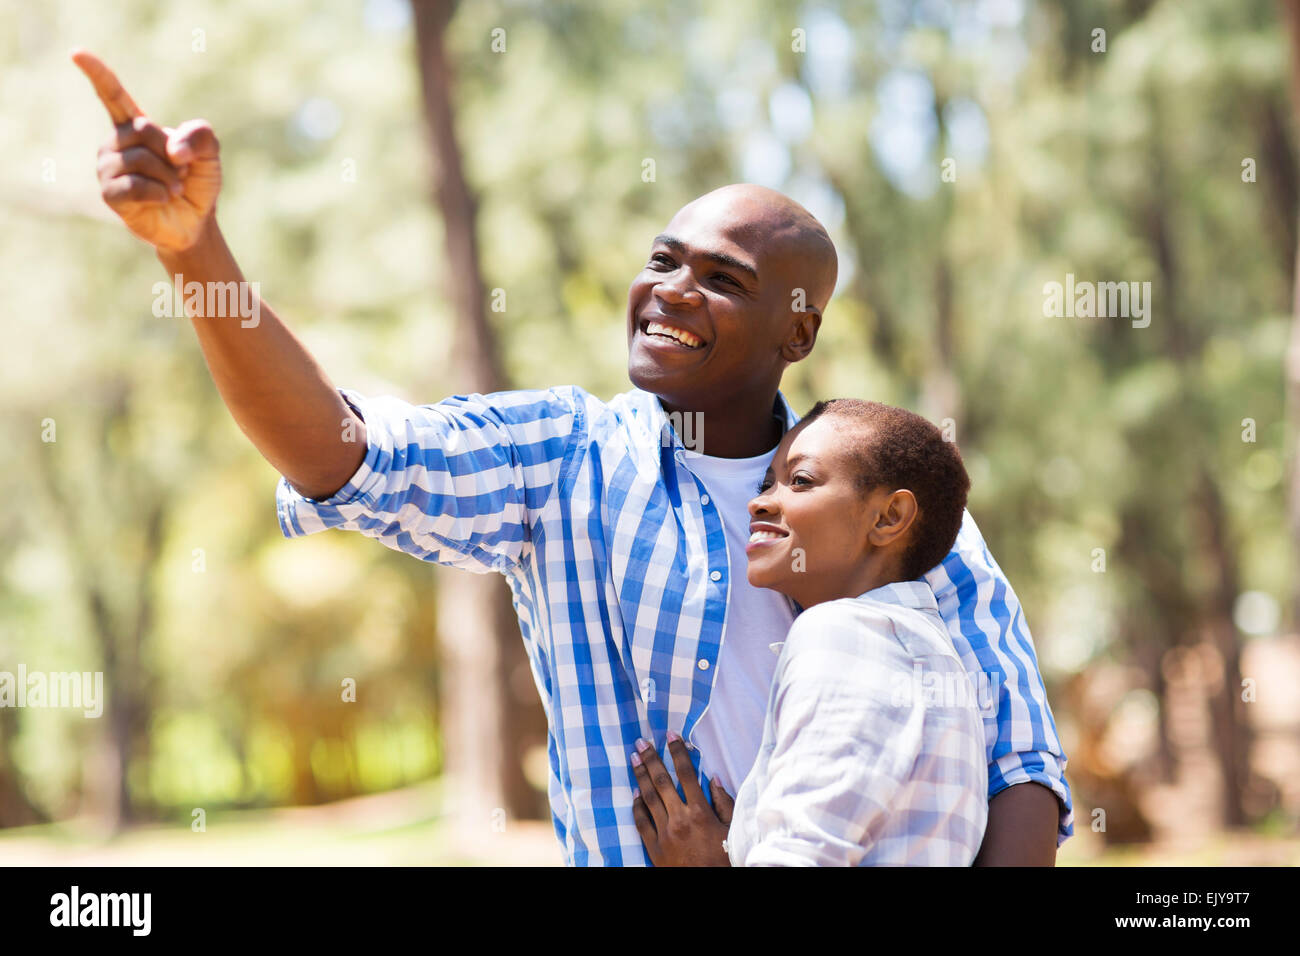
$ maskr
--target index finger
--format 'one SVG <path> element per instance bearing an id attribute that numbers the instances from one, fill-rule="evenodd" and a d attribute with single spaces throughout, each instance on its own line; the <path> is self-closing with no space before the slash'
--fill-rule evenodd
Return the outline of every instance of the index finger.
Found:
<path id="1" fill-rule="evenodd" d="M 140 109 L 124 88 L 114 73 L 95 55 L 83 49 L 73 50 L 71 57 L 73 61 L 89 79 L 99 97 L 107 109 L 114 125 L 122 125 L 143 114 Z"/>
<path id="2" fill-rule="evenodd" d="M 705 803 L 704 796 L 697 778 L 695 769 L 683 743 L 680 737 L 674 733 L 670 732 L 667 741 L 667 748 L 671 757 L 687 803 Z"/>
<path id="3" fill-rule="evenodd" d="M 647 742 L 646 749 L 642 750 L 639 755 L 645 772 L 656 794 L 666 807 L 672 806 L 679 807 L 685 805 L 653 744 Z M 649 796 L 642 785 L 642 795 L 649 802 Z"/>

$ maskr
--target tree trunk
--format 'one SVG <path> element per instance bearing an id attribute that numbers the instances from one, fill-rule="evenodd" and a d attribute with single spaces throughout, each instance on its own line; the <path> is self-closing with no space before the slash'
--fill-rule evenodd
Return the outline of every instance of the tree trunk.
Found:
<path id="1" fill-rule="evenodd" d="M 19 728 L 16 708 L 0 708 L 0 829 L 42 822 L 43 816 L 28 798 L 16 768 L 13 756 L 13 742 L 17 735 Z M 7 661 L 0 664 L 4 669 L 12 669 Z"/>
<path id="2" fill-rule="evenodd" d="M 1208 742 L 1222 775 L 1221 821 L 1228 827 L 1246 823 L 1242 797 L 1248 780 L 1248 757 L 1252 744 L 1251 730 L 1238 706 L 1240 690 L 1240 643 L 1232 613 L 1239 586 L 1238 556 L 1232 547 L 1222 492 L 1213 473 L 1201 464 L 1189 505 L 1191 521 L 1199 530 L 1205 555 L 1211 567 L 1213 584 L 1203 593 L 1197 593 L 1194 603 L 1200 611 L 1194 638 L 1206 644 L 1222 665 L 1222 686 L 1208 693 L 1210 713 Z M 1159 186 L 1152 192 L 1146 218 L 1146 233 L 1154 250 L 1160 279 L 1157 288 L 1164 290 L 1168 319 L 1161 323 L 1165 353 L 1178 365 L 1185 408 L 1196 408 L 1196 398 L 1188 386 L 1205 341 L 1193 324 L 1183 320 L 1179 267 L 1175 247 L 1176 232 L 1170 224 L 1168 211 L 1176 204 L 1165 189 L 1167 165 L 1162 150 L 1152 152 L 1153 180 Z M 1152 92 L 1150 106 L 1156 142 L 1169 142 L 1162 136 L 1164 115 L 1159 97 Z M 1198 448 L 1196 440 L 1189 440 L 1188 448 Z"/>
<path id="3" fill-rule="evenodd" d="M 438 588 L 438 632 L 444 659 L 442 717 L 453 808 L 468 822 L 488 827 L 505 818 L 538 817 L 545 802 L 523 774 L 524 750 L 546 741 L 546 720 L 530 683 L 521 695 L 516 674 L 529 667 L 507 588 L 496 576 L 442 570 Z M 455 334 L 448 370 L 455 390 L 488 393 L 508 387 L 494 334 L 488 320 L 476 235 L 476 201 L 465 179 L 455 133 L 451 91 L 453 78 L 443 39 L 455 4 L 449 0 L 412 0 L 423 103 L 432 157 L 432 191 L 444 224 L 447 289 L 455 314 Z"/>
<path id="4" fill-rule="evenodd" d="M 1216 651 L 1222 666 L 1222 683 L 1210 695 L 1214 750 L 1218 756 L 1222 774 L 1224 822 L 1231 827 L 1247 823 L 1242 799 L 1249 782 L 1249 755 L 1251 736 L 1241 697 L 1240 643 L 1233 617 L 1233 606 L 1239 590 L 1238 569 L 1232 548 L 1226 537 L 1227 521 L 1221 493 L 1208 471 L 1203 466 L 1198 483 L 1196 511 L 1202 522 L 1203 545 L 1218 573 L 1209 596 L 1205 639 Z"/>
<path id="5" fill-rule="evenodd" d="M 127 382 L 115 380 L 100 388 L 102 416 L 85 426 L 101 436 L 101 443 L 88 460 L 78 457 L 75 468 L 54 458 L 71 454 L 54 443 L 37 447 L 30 461 L 51 508 L 50 532 L 62 541 L 73 574 L 68 584 L 69 594 L 84 607 L 92 643 L 98 651 L 104 679 L 103 717 L 100 735 L 82 769 L 83 806 L 105 832 L 115 832 L 141 817 L 148 808 L 130 789 L 130 766 L 148 758 L 157 679 L 148 669 L 147 646 L 153 635 L 157 583 L 172 500 L 157 486 L 141 486 L 112 454 L 107 437 L 128 418 Z M 86 523 L 104 519 L 79 498 L 75 474 L 84 469 L 94 474 L 108 487 L 116 510 L 113 520 L 129 543 L 122 552 L 107 554 L 86 543 L 96 538 L 87 532 Z M 130 573 L 122 576 L 114 567 L 126 559 L 130 561 Z M 116 592 L 128 596 L 115 602 Z"/>
<path id="6" fill-rule="evenodd" d="M 924 374 L 921 399 L 922 413 L 940 425 L 947 418 L 960 423 L 962 415 L 960 386 L 954 371 L 956 324 L 952 267 L 946 253 L 941 252 L 934 265 L 935 317 L 934 348 L 930 350 L 929 363 Z M 965 439 L 960 433 L 957 437 L 959 442 Z"/>
<path id="7" fill-rule="evenodd" d="M 1293 309 L 1289 343 L 1285 365 L 1287 400 L 1287 419 L 1290 426 L 1288 463 L 1288 506 L 1289 524 L 1295 554 L 1300 554 L 1300 259 L 1295 259 Z M 1290 88 L 1294 121 L 1300 124 L 1300 0 L 1281 0 L 1283 19 L 1290 46 L 1292 68 Z M 1294 585 L 1291 596 L 1293 622 L 1300 627 L 1300 587 Z M 1296 256 L 1300 256 L 1300 247 L 1290 251 Z M 1290 208 L 1289 215 L 1296 216 L 1298 211 Z"/>

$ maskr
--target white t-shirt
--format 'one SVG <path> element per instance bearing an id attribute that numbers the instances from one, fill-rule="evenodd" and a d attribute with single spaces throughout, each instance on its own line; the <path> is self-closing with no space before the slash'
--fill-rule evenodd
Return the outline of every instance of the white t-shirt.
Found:
<path id="1" fill-rule="evenodd" d="M 776 591 L 752 587 L 748 581 L 745 549 L 749 536 L 748 502 L 755 497 L 775 449 L 749 459 L 725 459 L 687 452 L 685 466 L 702 481 L 721 517 L 729 550 L 730 584 L 723 634 L 709 704 L 692 731 L 690 742 L 700 751 L 702 773 L 718 780 L 733 797 L 755 762 L 761 745 L 769 691 L 778 660 L 779 644 L 783 643 L 795 616 L 790 600 Z"/>

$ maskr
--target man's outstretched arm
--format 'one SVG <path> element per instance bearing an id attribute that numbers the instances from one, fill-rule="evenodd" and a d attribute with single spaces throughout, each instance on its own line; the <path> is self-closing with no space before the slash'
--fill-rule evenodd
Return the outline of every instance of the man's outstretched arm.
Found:
<path id="1" fill-rule="evenodd" d="M 204 297 L 196 309 L 187 306 L 212 378 L 235 421 L 266 459 L 305 497 L 326 498 L 346 484 L 366 455 L 365 429 L 310 353 L 264 302 L 258 302 L 257 321 L 249 323 L 240 315 L 206 315 L 204 310 L 210 301 L 232 303 L 232 297 Z M 152 244 L 169 277 L 181 276 L 180 283 L 222 284 L 241 283 L 245 280 L 216 223 L 215 208 L 221 180 L 218 140 L 208 123 L 192 120 L 175 129 L 165 128 L 144 116 L 110 69 L 91 53 L 75 50 L 72 60 L 88 76 L 116 128 L 113 138 L 100 150 L 98 168 L 103 198 L 134 234 Z"/>
<path id="2" fill-rule="evenodd" d="M 1040 784 L 1029 782 L 1007 787 L 989 801 L 987 826 L 980 850 L 972 865 L 978 866 L 1055 866 L 1055 861 L 1060 804 L 1054 792 Z"/>

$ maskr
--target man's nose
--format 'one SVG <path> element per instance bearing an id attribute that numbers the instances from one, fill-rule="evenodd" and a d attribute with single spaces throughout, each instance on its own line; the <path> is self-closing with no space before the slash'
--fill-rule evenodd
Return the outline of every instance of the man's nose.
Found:
<path id="1" fill-rule="evenodd" d="M 703 297 L 697 288 L 690 270 L 684 267 L 676 270 L 671 276 L 667 276 L 655 285 L 654 294 L 668 305 L 694 307 L 702 303 Z"/>

